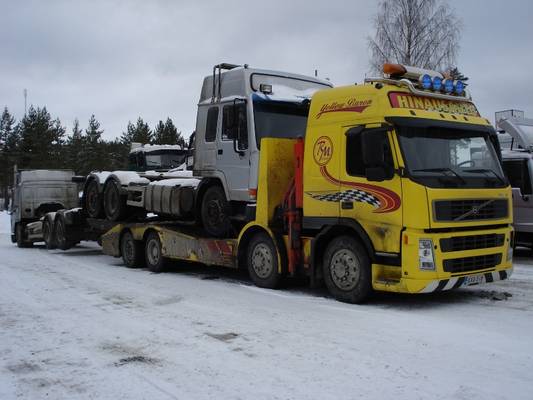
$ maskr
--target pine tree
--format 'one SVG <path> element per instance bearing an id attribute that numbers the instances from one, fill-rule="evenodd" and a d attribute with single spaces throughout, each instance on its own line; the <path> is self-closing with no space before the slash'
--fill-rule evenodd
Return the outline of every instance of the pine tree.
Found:
<path id="1" fill-rule="evenodd" d="M 87 129 L 85 130 L 86 134 L 84 138 L 83 162 L 83 169 L 86 173 L 97 170 L 103 170 L 108 161 L 104 152 L 104 146 L 102 145 L 101 138 L 104 129 L 100 129 L 101 123 L 95 118 L 94 114 L 90 117 Z"/>
<path id="2" fill-rule="evenodd" d="M 15 161 L 16 141 L 14 144 L 13 139 L 16 139 L 15 119 L 9 112 L 7 107 L 5 107 L 0 120 L 0 198 L 4 199 L 4 203 L 0 205 L 0 207 L 7 208 L 8 200 L 9 187 L 12 181 L 11 177 L 12 173 L 12 167 Z"/>
<path id="3" fill-rule="evenodd" d="M 79 125 L 79 120 L 76 118 L 73 123 L 72 134 L 68 139 L 66 144 L 67 148 L 67 160 L 68 168 L 72 169 L 78 174 L 85 174 L 88 172 L 83 168 L 82 155 L 84 147 L 84 140 L 83 133 Z"/>
<path id="4" fill-rule="evenodd" d="M 131 122 L 128 122 L 127 131 L 122 134 L 121 141 L 125 144 L 129 145 L 133 142 L 136 142 L 144 144 L 150 144 L 152 141 L 152 133 L 147 123 L 146 124 L 140 116 L 134 126 Z"/>
<path id="5" fill-rule="evenodd" d="M 21 121 L 19 125 L 20 131 L 20 167 L 33 169 L 40 168 L 60 168 L 65 166 L 62 151 L 62 147 L 64 143 L 65 128 L 61 124 L 59 119 L 52 120 L 50 115 L 45 107 L 41 108 L 35 108 L 31 106 L 27 114 Z"/>

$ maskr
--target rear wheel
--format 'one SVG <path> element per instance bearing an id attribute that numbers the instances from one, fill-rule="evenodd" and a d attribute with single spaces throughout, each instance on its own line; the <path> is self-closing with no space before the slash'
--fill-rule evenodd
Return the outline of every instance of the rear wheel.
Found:
<path id="1" fill-rule="evenodd" d="M 90 181 L 85 190 L 85 208 L 89 217 L 94 218 L 101 218 L 104 214 L 103 210 L 102 197 L 99 191 L 99 183 L 94 179 Z"/>
<path id="2" fill-rule="evenodd" d="M 226 237 L 230 235 L 232 230 L 231 222 L 229 218 L 229 214 L 230 208 L 223 189 L 219 185 L 208 187 L 202 199 L 201 210 L 201 216 L 203 227 L 211 236 L 220 237 Z"/>
<path id="3" fill-rule="evenodd" d="M 161 242 L 159 236 L 156 232 L 150 232 L 147 238 L 145 245 L 145 257 L 146 265 L 150 271 L 157 273 L 163 272 L 167 265 L 168 260 L 162 255 L 162 247 Z"/>
<path id="4" fill-rule="evenodd" d="M 361 303 L 371 294 L 372 290 L 371 264 L 368 256 L 361 244 L 354 239 L 348 236 L 339 236 L 331 241 L 328 245 L 324 254 L 323 265 L 323 273 L 325 282 L 329 291 L 337 300 L 350 303 Z"/>
<path id="5" fill-rule="evenodd" d="M 54 227 L 54 223 L 51 217 L 47 216 L 45 216 L 43 223 L 42 230 L 44 242 L 47 249 L 54 249 L 58 246 L 56 246 L 56 241 Z"/>
<path id="6" fill-rule="evenodd" d="M 279 272 L 278 255 L 277 250 L 270 236 L 263 231 L 254 235 L 248 245 L 247 258 L 247 266 L 250 277 L 256 286 L 273 289 L 279 287 L 281 280 L 281 276 Z"/>
<path id="7" fill-rule="evenodd" d="M 114 180 L 110 180 L 106 185 L 104 191 L 104 206 L 105 214 L 108 220 L 114 221 L 118 221 L 126 218 L 128 214 L 127 197 L 121 194 L 121 189 L 119 183 Z"/>
<path id="8" fill-rule="evenodd" d="M 122 258 L 125 265 L 130 268 L 141 267 L 145 264 L 144 256 L 144 247 L 142 241 L 135 241 L 132 234 L 129 230 L 122 235 L 120 243 L 121 249 Z"/>
<path id="9" fill-rule="evenodd" d="M 56 216 L 54 224 L 55 238 L 55 242 L 58 248 L 62 250 L 67 250 L 72 247 L 76 242 L 69 238 L 69 234 L 65 218 L 63 214 L 59 213 Z"/>

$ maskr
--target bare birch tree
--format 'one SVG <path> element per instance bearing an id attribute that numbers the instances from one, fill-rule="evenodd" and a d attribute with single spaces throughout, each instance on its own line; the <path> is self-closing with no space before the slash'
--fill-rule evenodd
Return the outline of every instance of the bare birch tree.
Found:
<path id="1" fill-rule="evenodd" d="M 380 71 L 384 62 L 393 62 L 441 71 L 448 69 L 455 64 L 462 25 L 461 21 L 450 7 L 446 0 L 384 0 L 379 3 L 379 9 L 374 20 L 376 31 L 374 38 L 368 36 L 368 43 L 371 54 L 370 64 L 374 73 Z"/>

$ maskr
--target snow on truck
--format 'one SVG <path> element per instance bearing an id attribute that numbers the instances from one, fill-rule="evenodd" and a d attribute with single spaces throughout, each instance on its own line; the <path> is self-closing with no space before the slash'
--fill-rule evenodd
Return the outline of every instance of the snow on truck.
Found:
<path id="1" fill-rule="evenodd" d="M 438 72 L 391 64 L 384 65 L 384 77 L 366 79 L 362 85 L 332 88 L 329 82 L 300 75 L 221 64 L 205 79 L 198 107 L 193 171 L 177 171 L 173 176 L 141 176 L 129 173 L 112 173 L 96 184 L 89 177 L 84 192 L 84 208 L 69 219 L 106 220 L 115 225 L 100 237 L 104 253 L 122 258 L 128 267 L 146 265 L 151 271 L 162 271 L 168 259 L 198 261 L 205 264 L 247 269 L 255 285 L 275 289 L 286 276 L 306 275 L 313 286 L 323 282 L 336 299 L 348 302 L 361 302 L 374 290 L 411 293 L 439 291 L 509 278 L 512 271 L 513 230 L 510 187 L 500 167 L 498 139 L 490 123 L 479 114 L 462 82 L 446 79 Z M 146 211 L 159 215 L 154 219 L 144 219 Z M 69 226 L 64 240 L 76 241 L 68 233 Z"/>

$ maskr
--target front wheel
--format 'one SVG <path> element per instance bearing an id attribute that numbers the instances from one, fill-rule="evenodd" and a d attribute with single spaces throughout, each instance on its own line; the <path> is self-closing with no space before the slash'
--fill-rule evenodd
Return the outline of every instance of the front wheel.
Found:
<path id="1" fill-rule="evenodd" d="M 121 252 L 123 261 L 126 266 L 130 268 L 141 267 L 144 265 L 144 247 L 142 241 L 135 241 L 132 234 L 129 230 L 122 235 L 120 243 Z"/>
<path id="2" fill-rule="evenodd" d="M 361 303 L 372 293 L 371 262 L 365 250 L 359 242 L 348 236 L 339 236 L 331 241 L 328 245 L 325 252 L 323 262 L 323 273 L 325 282 L 329 291 L 337 300 L 350 303 Z"/>
<path id="3" fill-rule="evenodd" d="M 223 189 L 220 186 L 216 185 L 208 188 L 203 196 L 201 206 L 201 218 L 203 227 L 211 236 L 218 237 L 225 237 L 231 234 L 232 229 L 231 222 L 229 218 L 229 214 L 230 208 Z"/>
<path id="4" fill-rule="evenodd" d="M 273 241 L 268 234 L 262 232 L 254 235 L 248 245 L 247 258 L 247 266 L 250 277 L 256 286 L 273 289 L 278 288 L 281 282 L 281 276 L 279 272 L 278 253 Z"/>
<path id="5" fill-rule="evenodd" d="M 146 265 L 151 272 L 158 273 L 163 272 L 166 268 L 167 264 L 167 260 L 162 254 L 162 247 L 161 242 L 159 236 L 156 232 L 150 232 L 146 240 L 145 249 L 145 257 Z"/>

